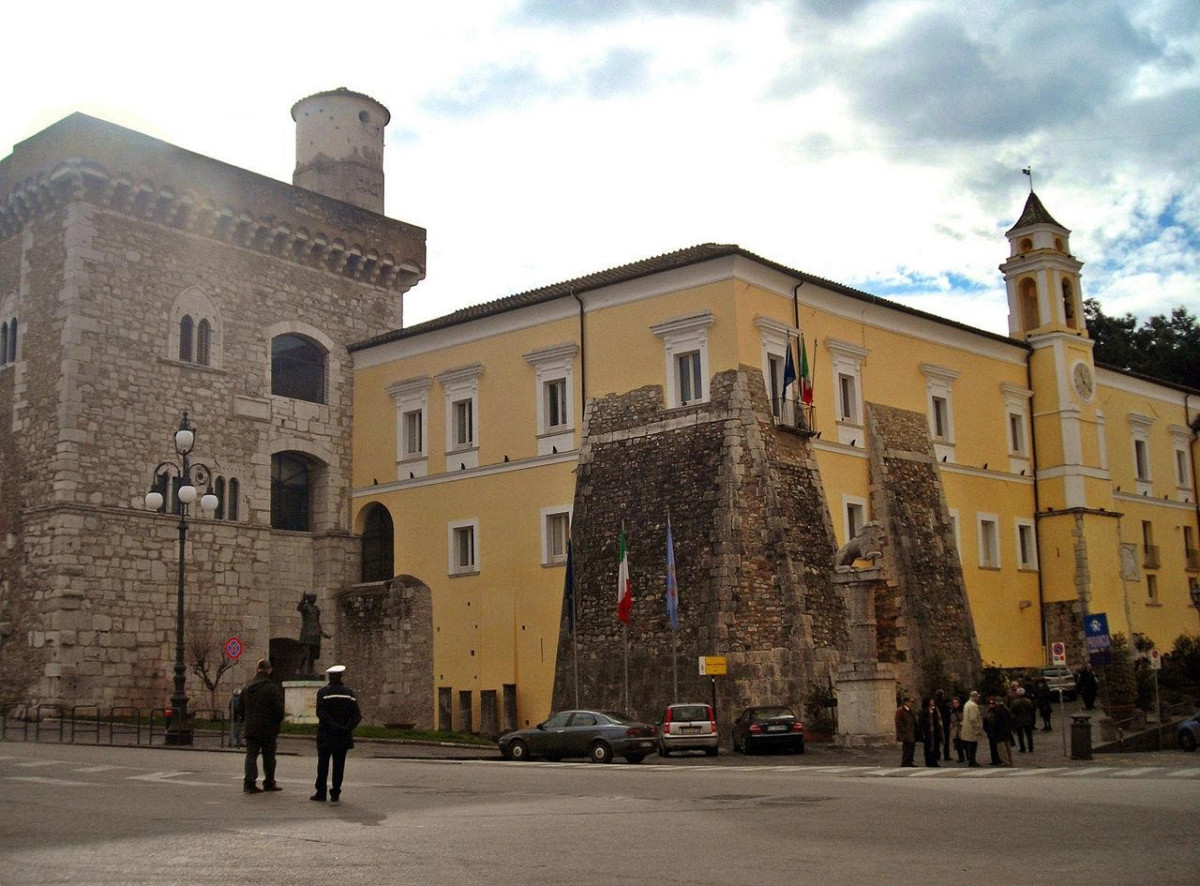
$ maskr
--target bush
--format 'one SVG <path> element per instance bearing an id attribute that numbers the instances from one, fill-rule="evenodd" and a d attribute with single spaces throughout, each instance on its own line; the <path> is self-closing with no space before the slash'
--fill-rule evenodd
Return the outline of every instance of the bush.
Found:
<path id="1" fill-rule="evenodd" d="M 1111 636 L 1111 658 L 1108 664 L 1100 666 L 1097 670 L 1107 697 L 1107 702 L 1110 707 L 1126 707 L 1135 705 L 1137 698 L 1137 682 L 1135 678 L 1133 664 L 1127 638 L 1123 633 L 1116 633 Z"/>

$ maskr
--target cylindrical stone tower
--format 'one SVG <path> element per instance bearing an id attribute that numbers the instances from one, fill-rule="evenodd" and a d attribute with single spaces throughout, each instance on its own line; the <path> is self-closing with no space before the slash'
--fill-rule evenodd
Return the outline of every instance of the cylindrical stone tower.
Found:
<path id="1" fill-rule="evenodd" d="M 293 184 L 380 214 L 384 213 L 384 183 L 383 162 L 384 130 L 390 119 L 390 113 L 386 107 L 368 96 L 342 88 L 304 97 L 292 107 L 291 114 L 296 124 L 296 166 L 293 177 Z"/>

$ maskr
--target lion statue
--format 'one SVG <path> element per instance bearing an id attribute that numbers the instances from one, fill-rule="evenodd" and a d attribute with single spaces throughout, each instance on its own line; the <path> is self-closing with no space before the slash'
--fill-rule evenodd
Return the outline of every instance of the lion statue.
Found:
<path id="1" fill-rule="evenodd" d="M 854 565 L 857 560 L 869 560 L 873 568 L 883 556 L 881 550 L 884 539 L 883 529 L 879 523 L 873 521 L 866 523 L 859 529 L 858 533 L 839 549 L 832 560 L 836 571 L 850 571 L 856 568 Z"/>

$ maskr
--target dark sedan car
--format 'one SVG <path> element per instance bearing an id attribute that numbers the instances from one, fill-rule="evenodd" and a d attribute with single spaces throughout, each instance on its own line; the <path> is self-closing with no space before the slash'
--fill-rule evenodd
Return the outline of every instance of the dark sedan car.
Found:
<path id="1" fill-rule="evenodd" d="M 506 759 L 521 761 L 537 756 L 553 760 L 569 757 L 586 757 L 590 762 L 607 763 L 615 756 L 624 757 L 629 763 L 639 763 L 656 749 L 657 729 L 652 725 L 639 722 L 621 713 L 580 710 L 570 710 L 556 713 L 537 726 L 504 734 L 498 740 L 499 749 Z"/>
<path id="2" fill-rule="evenodd" d="M 1200 712 L 1182 722 L 1179 727 L 1178 738 L 1179 747 L 1185 751 L 1194 752 L 1200 744 Z"/>
<path id="3" fill-rule="evenodd" d="M 770 749 L 783 749 L 798 753 L 805 753 L 805 734 L 803 725 L 790 708 L 778 705 L 745 708 L 733 724 L 732 737 L 734 750 L 746 753 Z"/>

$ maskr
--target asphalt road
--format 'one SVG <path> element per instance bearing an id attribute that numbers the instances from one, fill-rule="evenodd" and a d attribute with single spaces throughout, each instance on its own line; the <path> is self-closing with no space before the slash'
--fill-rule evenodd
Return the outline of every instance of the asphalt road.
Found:
<path id="1" fill-rule="evenodd" d="M 800 757 L 721 757 L 717 766 L 695 757 L 640 764 L 507 763 L 470 752 L 457 761 L 432 748 L 427 759 L 396 759 L 377 747 L 352 751 L 342 804 L 310 803 L 315 759 L 305 744 L 279 761 L 280 794 L 244 795 L 240 788 L 240 758 L 236 753 L 3 742 L 0 746 L 0 884 L 384 884 L 591 884 L 595 883 L 722 884 L 858 884 L 915 881 L 925 886 L 1004 883 L 1195 884 L 1200 866 L 1200 759 L 1177 752 L 1132 760 L 1105 757 L 1090 764 L 1030 765 L 1014 769 L 898 769 L 889 763 L 814 751 Z"/>

